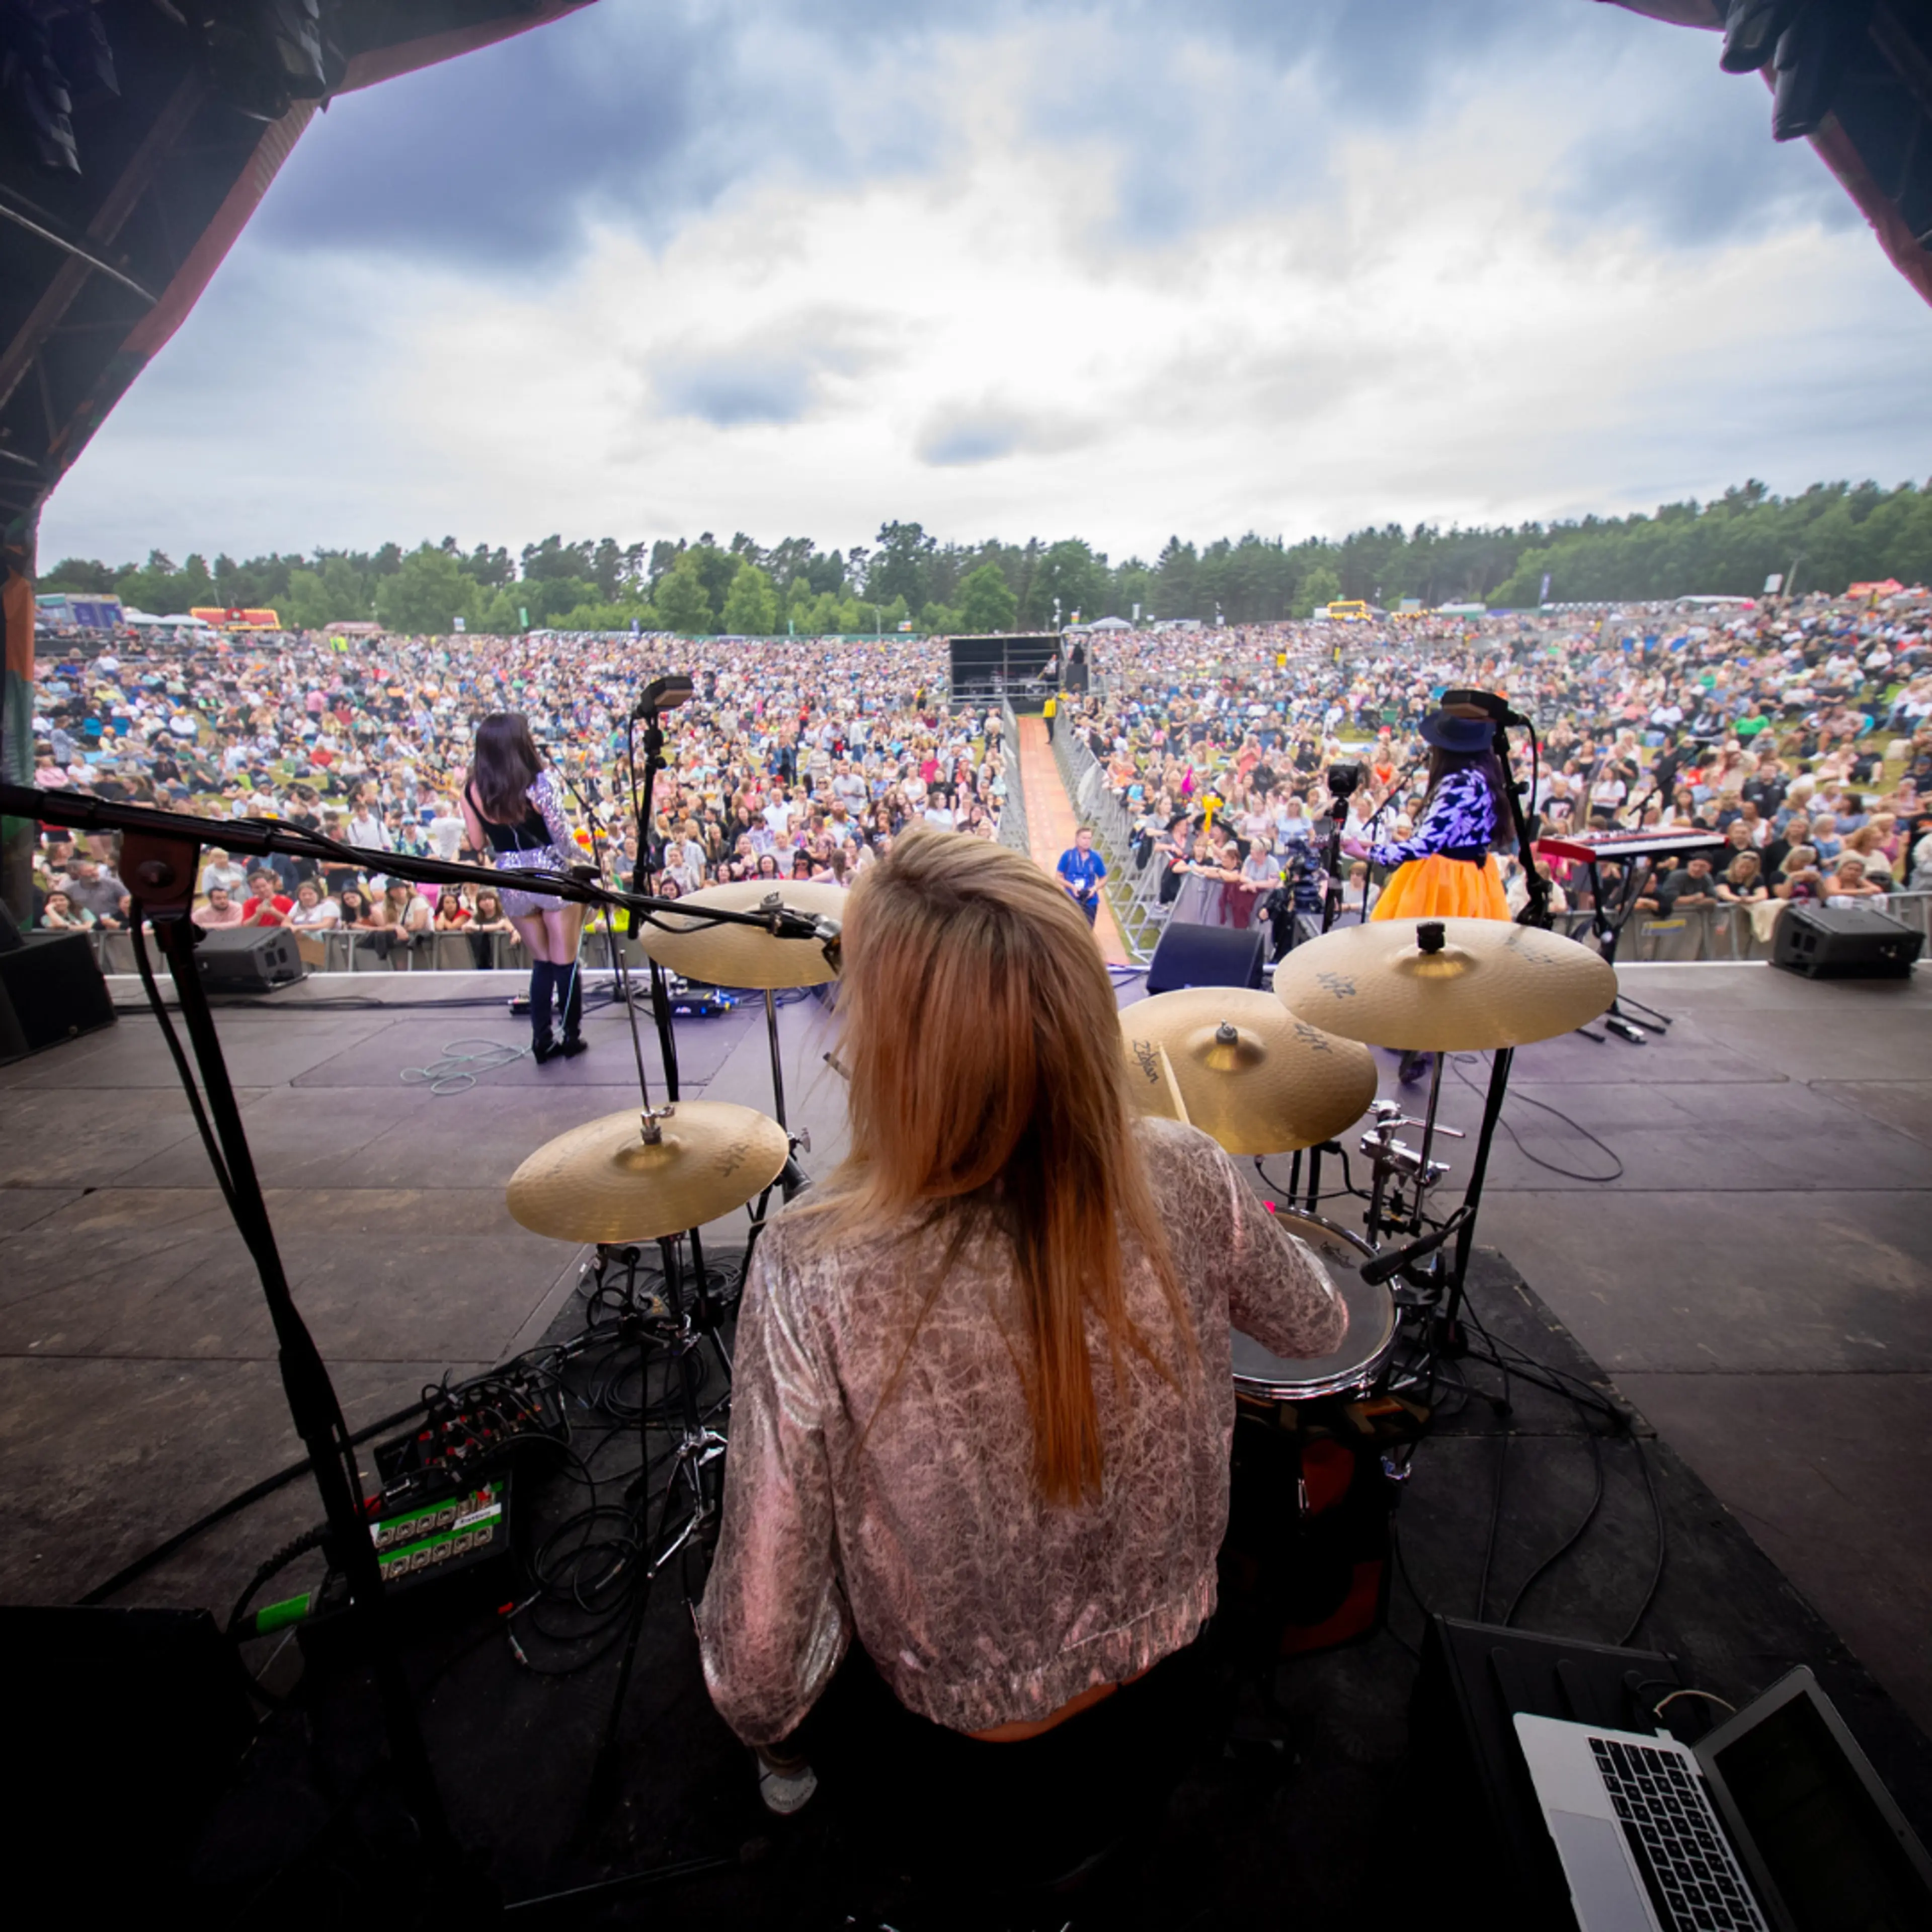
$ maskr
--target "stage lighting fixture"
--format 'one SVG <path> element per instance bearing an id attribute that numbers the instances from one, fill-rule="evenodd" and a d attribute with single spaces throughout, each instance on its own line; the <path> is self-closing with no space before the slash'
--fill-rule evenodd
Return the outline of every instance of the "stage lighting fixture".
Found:
<path id="1" fill-rule="evenodd" d="M 1720 69 L 1732 74 L 1756 72 L 1772 59 L 1780 38 L 1803 8 L 1805 0 L 1730 0 L 1724 23 L 1724 44 L 1720 58 Z"/>
<path id="2" fill-rule="evenodd" d="M 1813 1 L 1802 8 L 1778 40 L 1774 59 L 1775 84 L 1772 111 L 1773 137 L 1781 142 L 1815 133 L 1828 116 L 1854 47 L 1854 37 L 1863 26 L 1862 8 L 1846 10 Z"/>
<path id="3" fill-rule="evenodd" d="M 56 60 L 50 20 L 19 0 L 0 0 L 0 118 L 12 126 L 32 163 L 43 172 L 79 176 L 82 169 L 71 118 L 73 102 L 67 77 Z"/>
<path id="4" fill-rule="evenodd" d="M 230 105 L 252 118 L 268 122 L 280 118 L 296 100 L 323 98 L 340 85 L 346 61 L 326 32 L 321 0 L 204 0 L 196 16 L 213 85 Z"/>

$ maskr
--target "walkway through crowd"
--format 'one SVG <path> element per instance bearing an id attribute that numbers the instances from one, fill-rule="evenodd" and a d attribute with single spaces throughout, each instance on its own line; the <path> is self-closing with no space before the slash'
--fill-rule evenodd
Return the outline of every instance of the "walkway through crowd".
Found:
<path id="1" fill-rule="evenodd" d="M 1018 718 L 1020 765 L 1031 856 L 1050 874 L 1054 874 L 1061 854 L 1073 844 L 1078 821 L 1055 762 L 1043 718 L 1028 716 Z M 1103 896 L 1094 926 L 1103 956 L 1111 966 L 1132 964 L 1112 910 Z"/>

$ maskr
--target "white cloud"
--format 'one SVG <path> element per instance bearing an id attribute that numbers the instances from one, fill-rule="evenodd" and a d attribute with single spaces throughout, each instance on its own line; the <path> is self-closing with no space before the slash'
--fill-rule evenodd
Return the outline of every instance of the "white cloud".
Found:
<path id="1" fill-rule="evenodd" d="M 306 254 L 252 234 L 56 496 L 43 526 L 44 556 L 280 548 L 441 537 L 520 544 L 553 530 L 628 538 L 739 530 L 849 544 L 896 517 L 951 537 L 1083 535 L 1118 556 L 1183 535 L 1336 533 L 1370 520 L 1487 521 L 1642 506 L 1757 476 L 1784 490 L 1828 477 L 1923 474 L 1932 412 L 1922 375 L 1929 317 L 1859 224 L 1817 217 L 1840 206 L 1810 154 L 1773 148 L 1757 99 L 1714 72 L 1714 43 L 1602 8 L 1554 49 L 1524 34 L 1400 114 L 1359 112 L 1310 62 L 1273 61 L 1164 22 L 1078 12 L 869 39 L 841 65 L 797 22 L 739 49 L 739 71 L 812 100 L 796 124 L 773 118 L 764 149 L 673 220 L 631 214 L 605 176 L 574 250 L 520 274 L 398 253 Z M 1758 173 L 1709 197 L 1714 142 L 1732 158 L 1747 136 Z M 1667 124 L 1688 104 L 1708 118 L 1673 175 Z M 1634 113 L 1639 87 L 1666 124 Z M 1592 173 L 1599 140 L 1618 171 Z"/>

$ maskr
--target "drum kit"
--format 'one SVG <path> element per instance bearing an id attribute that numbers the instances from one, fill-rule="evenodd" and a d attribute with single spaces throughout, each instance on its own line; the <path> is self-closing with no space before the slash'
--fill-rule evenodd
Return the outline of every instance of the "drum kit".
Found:
<path id="1" fill-rule="evenodd" d="M 1276 965 L 1272 994 L 1237 988 L 1195 987 L 1158 994 L 1124 1009 L 1121 1018 L 1131 1098 L 1143 1114 L 1192 1121 L 1234 1155 L 1294 1155 L 1288 1202 L 1276 1208 L 1278 1221 L 1311 1247 L 1349 1308 L 1349 1334 L 1338 1355 L 1317 1362 L 1284 1361 L 1238 1334 L 1233 1362 L 1237 1393 L 1276 1403 L 1372 1390 L 1384 1377 L 1407 1318 L 1420 1328 L 1425 1357 L 1453 1344 L 1473 1222 L 1514 1048 L 1566 1033 L 1603 1012 L 1616 994 L 1615 971 L 1589 949 L 1546 931 L 1491 920 L 1406 919 L 1340 928 L 1296 948 Z M 1448 1172 L 1433 1152 L 1440 1138 L 1463 1137 L 1438 1120 L 1442 1070 L 1450 1054 L 1484 1050 L 1495 1056 L 1472 1172 L 1458 1212 L 1424 1235 L 1429 1194 Z M 1371 1122 L 1358 1144 L 1372 1169 L 1362 1233 L 1341 1227 L 1319 1213 L 1321 1152 L 1366 1114 Z M 1435 1055 L 1426 1103 L 1419 1118 L 1375 1096 L 1378 1082 L 1370 1045 Z M 1306 1206 L 1298 1199 L 1303 1154 L 1310 1159 Z M 1411 1127 L 1422 1130 L 1419 1148 L 1400 1138 Z"/>
<path id="2" fill-rule="evenodd" d="M 1234 1156 L 1288 1155 L 1310 1161 L 1307 1197 L 1277 1206 L 1280 1224 L 1307 1244 L 1348 1306 L 1349 1326 L 1343 1346 L 1321 1360 L 1284 1360 L 1240 1334 L 1232 1343 L 1237 1396 L 1271 1406 L 1366 1396 L 1386 1382 L 1407 1323 L 1420 1325 L 1425 1356 L 1447 1345 L 1459 1304 L 1470 1229 L 1514 1048 L 1570 1031 L 1604 1011 L 1616 993 L 1615 970 L 1582 945 L 1546 932 L 1491 921 L 1406 920 L 1341 928 L 1297 948 L 1277 966 L 1274 992 L 1214 986 L 1169 992 L 1130 1005 L 1120 1015 L 1126 1090 L 1139 1113 L 1192 1124 Z M 700 1348 L 710 1342 L 728 1381 L 730 1366 L 700 1245 L 701 1227 L 753 1202 L 753 1244 L 773 1187 L 797 1170 L 784 1105 L 774 992 L 836 978 L 837 888 L 750 881 L 695 894 L 642 935 L 652 957 L 685 976 L 765 993 L 776 1118 L 742 1106 L 686 1100 L 616 1112 L 567 1131 L 530 1156 L 509 1182 L 507 1202 L 518 1222 L 547 1236 L 598 1244 L 597 1272 L 618 1257 L 655 1244 L 662 1256 L 663 1295 L 622 1304 L 632 1335 L 664 1349 L 674 1372 L 682 1424 L 656 1538 L 647 1541 L 646 1580 L 690 1540 L 714 1536 L 722 1498 L 718 1472 L 725 1444 L 703 1408 Z M 1448 1054 L 1478 1049 L 1494 1052 L 1485 1118 L 1462 1208 L 1418 1240 L 1388 1244 L 1424 1227 L 1426 1200 L 1447 1167 L 1435 1159 L 1442 1064 Z M 1375 1171 L 1364 1233 L 1342 1228 L 1319 1214 L 1321 1152 L 1366 1114 L 1372 1121 L 1360 1144 Z M 1436 1055 L 1425 1114 L 1412 1120 L 1394 1102 L 1378 1102 L 1372 1044 Z M 818 920 L 818 946 L 755 926 L 704 924 L 709 904 L 736 910 L 784 908 Z M 1422 1129 L 1419 1149 L 1400 1138 L 1408 1127 Z M 689 1507 L 674 1516 L 670 1499 L 682 1491 Z"/>

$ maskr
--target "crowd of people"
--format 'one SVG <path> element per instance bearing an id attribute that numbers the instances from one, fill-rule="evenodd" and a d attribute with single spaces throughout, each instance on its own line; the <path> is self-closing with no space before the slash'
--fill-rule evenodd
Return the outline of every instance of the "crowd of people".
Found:
<path id="1" fill-rule="evenodd" d="M 1517 772 L 1547 833 L 1614 830 L 1717 835 L 1729 848 L 1716 860 L 1659 865 L 1635 906 L 1652 914 L 1702 904 L 1867 900 L 1932 885 L 1932 603 L 1922 596 L 1876 608 L 1843 600 L 1710 619 L 1669 608 L 1442 623 L 1276 626 L 1186 637 L 1118 633 L 1096 639 L 1090 692 L 1061 700 L 1132 830 L 1133 864 L 1177 920 L 1250 925 L 1289 901 L 1300 912 L 1319 907 L 1330 818 L 1339 801 L 1342 851 L 1400 845 L 1420 818 L 1427 752 L 1418 733 L 1438 692 L 1457 687 L 1502 692 L 1538 726 L 1537 742 L 1514 733 Z M 1366 914 L 1381 889 L 1382 868 L 1346 856 L 1338 866 L 1342 910 Z M 1589 878 L 1581 863 L 1541 862 L 1555 910 L 1589 909 Z M 1528 896 L 1522 854 L 1508 852 L 1502 869 L 1512 907 Z M 1338 766 L 1360 780 L 1340 798 L 1329 781 Z M 1599 874 L 1607 890 L 1623 882 L 1610 866 Z"/>
<path id="2" fill-rule="evenodd" d="M 368 849 L 454 860 L 486 859 L 460 800 L 479 721 L 496 712 L 522 714 L 560 784 L 578 852 L 614 880 L 628 880 L 636 865 L 642 748 L 634 745 L 631 712 L 641 686 L 668 668 L 693 672 L 694 700 L 665 717 L 664 766 L 653 786 L 650 859 L 658 890 L 669 897 L 752 877 L 849 883 L 912 823 L 994 837 L 1004 799 L 998 712 L 955 716 L 946 704 L 944 646 L 912 638 L 886 644 L 842 640 L 710 646 L 689 666 L 669 643 L 558 638 L 381 639 L 344 650 L 318 637 L 200 640 L 149 658 L 110 652 L 46 662 L 36 692 L 36 783 L 196 814 L 274 820 Z M 365 932 L 381 956 L 400 964 L 414 938 L 450 931 L 495 935 L 514 951 L 518 936 L 500 893 L 483 888 L 419 889 L 382 869 L 274 854 L 244 866 L 218 846 L 207 850 L 194 917 L 206 926 L 286 925 L 299 933 Z M 117 930 L 131 915 L 110 839 L 46 827 L 35 855 L 34 919 L 39 925 Z"/>
<path id="3" fill-rule="evenodd" d="M 1341 801 L 1343 841 L 1361 850 L 1400 843 L 1420 813 L 1421 722 L 1445 686 L 1502 691 L 1539 725 L 1533 798 L 1547 829 L 1683 827 L 1723 836 L 1729 854 L 1659 870 L 1642 905 L 1870 898 L 1932 886 L 1932 602 L 1920 596 L 1876 606 L 1822 602 L 1711 617 L 1668 608 L 1093 634 L 1084 689 L 1060 694 L 1058 723 L 1084 740 L 1132 828 L 1135 874 L 1181 919 L 1237 925 L 1319 904 L 1334 766 L 1359 765 L 1362 781 Z M 665 716 L 664 767 L 654 790 L 651 860 L 668 896 L 749 877 L 850 883 L 915 823 L 994 837 L 1006 796 L 997 710 L 949 704 L 944 640 L 812 639 L 702 646 L 584 637 L 332 639 L 284 635 L 194 640 L 153 653 L 46 654 L 35 696 L 36 782 L 197 813 L 279 820 L 378 851 L 482 858 L 458 798 L 481 718 L 520 712 L 566 792 L 575 844 L 612 879 L 628 879 L 638 860 L 631 710 L 642 683 L 665 669 L 693 675 L 693 700 Z M 418 889 L 381 869 L 277 856 L 243 865 L 218 847 L 207 851 L 194 916 L 207 927 L 286 925 L 300 934 L 354 931 L 394 964 L 424 934 L 466 932 L 514 955 L 518 932 L 490 888 Z M 34 921 L 46 927 L 118 929 L 131 915 L 111 839 L 46 828 L 35 856 Z M 1358 857 L 1338 867 L 1344 910 L 1371 908 L 1381 869 Z M 1551 881 L 1558 910 L 1588 906 L 1582 871 L 1558 866 Z M 1519 854 L 1502 866 L 1513 903 L 1528 890 Z"/>

